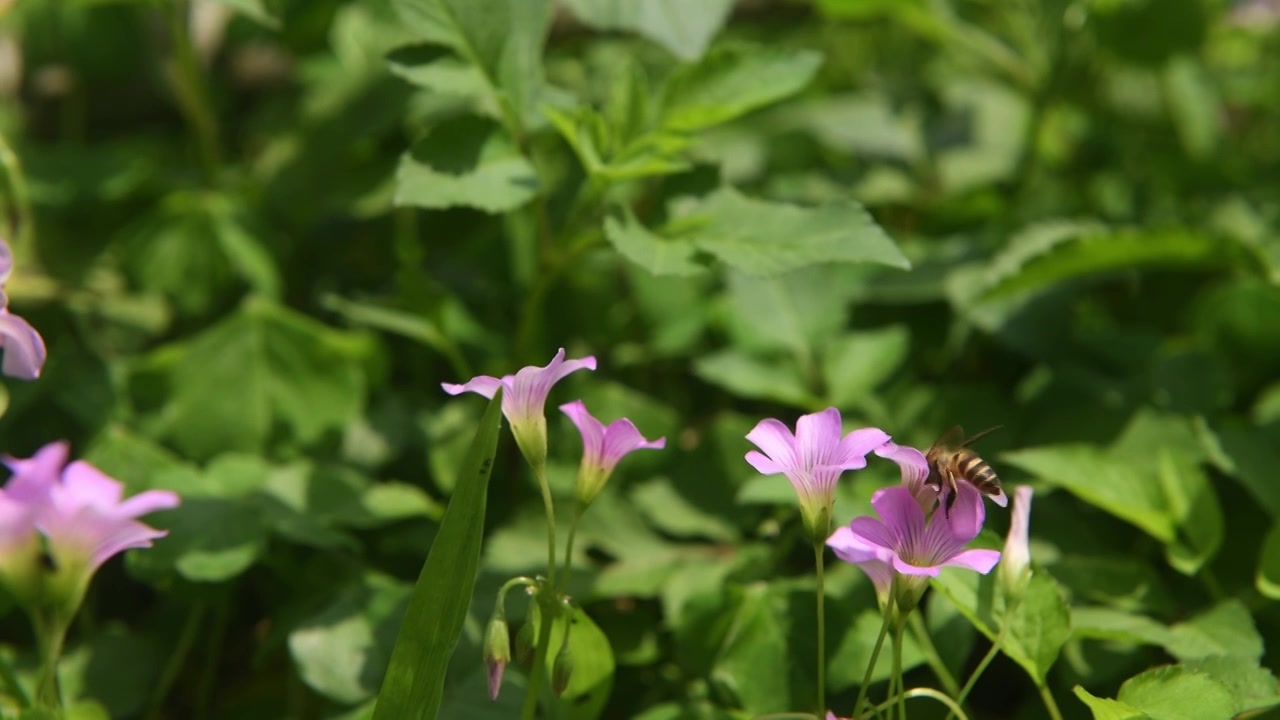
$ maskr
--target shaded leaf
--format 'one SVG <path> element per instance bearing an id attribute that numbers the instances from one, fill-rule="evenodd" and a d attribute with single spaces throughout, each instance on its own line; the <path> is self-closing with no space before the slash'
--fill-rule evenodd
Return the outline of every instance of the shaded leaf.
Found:
<path id="1" fill-rule="evenodd" d="M 505 136 L 499 126 L 491 121 L 463 116 L 446 121 L 437 126 L 402 157 L 397 172 L 396 203 L 433 209 L 464 206 L 492 213 L 506 212 L 519 207 L 535 197 L 538 189 L 538 178 L 534 168 Z"/>
<path id="2" fill-rule="evenodd" d="M 680 68 L 669 78 L 663 99 L 662 125 L 666 128 L 683 132 L 694 132 L 721 124 L 798 92 L 809 83 L 821 65 L 822 55 L 810 50 L 783 49 L 775 47 L 735 47 L 718 48 L 696 64 Z"/>
<path id="3" fill-rule="evenodd" d="M 619 30 L 633 32 L 660 44 L 682 60 L 691 61 L 701 56 L 727 18 L 733 6 L 733 0 L 702 0 L 693 3 L 680 0 L 565 0 L 565 4 L 582 23 L 604 30 Z"/>

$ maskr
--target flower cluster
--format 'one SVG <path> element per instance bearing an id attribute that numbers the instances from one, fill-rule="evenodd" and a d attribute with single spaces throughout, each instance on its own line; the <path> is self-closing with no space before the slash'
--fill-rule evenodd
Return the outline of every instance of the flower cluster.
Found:
<path id="1" fill-rule="evenodd" d="M 0 369 L 5 375 L 26 380 L 38 379 L 46 358 L 46 347 L 40 334 L 23 318 L 10 312 L 8 308 L 8 298 L 2 289 L 12 273 L 13 265 L 12 251 L 6 241 L 0 237 L 0 346 L 3 350 L 3 360 Z"/>

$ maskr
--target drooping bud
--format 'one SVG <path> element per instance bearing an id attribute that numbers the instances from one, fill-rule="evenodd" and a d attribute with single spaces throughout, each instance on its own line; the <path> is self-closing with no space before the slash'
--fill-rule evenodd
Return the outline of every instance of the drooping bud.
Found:
<path id="1" fill-rule="evenodd" d="M 556 695 L 560 696 L 568 686 L 574 669 L 574 662 L 572 654 L 567 644 L 557 654 L 552 673 L 552 686 Z"/>
<path id="2" fill-rule="evenodd" d="M 484 656 L 487 669 L 489 693 L 492 700 L 496 700 L 499 692 L 504 670 L 511 658 L 509 631 L 500 604 L 487 626 L 484 650 Z"/>
<path id="3" fill-rule="evenodd" d="M 531 668 L 535 655 L 538 617 L 532 613 L 526 620 L 517 634 L 515 642 L 515 659 L 521 666 L 527 670 Z"/>
<path id="4" fill-rule="evenodd" d="M 997 569 L 999 581 L 1007 597 L 1011 600 L 1019 599 L 1024 592 L 1031 574 L 1029 547 L 1029 519 L 1033 490 L 1030 486 L 1022 485 L 1015 489 L 1010 529 L 1002 553 L 1002 558 Z"/>

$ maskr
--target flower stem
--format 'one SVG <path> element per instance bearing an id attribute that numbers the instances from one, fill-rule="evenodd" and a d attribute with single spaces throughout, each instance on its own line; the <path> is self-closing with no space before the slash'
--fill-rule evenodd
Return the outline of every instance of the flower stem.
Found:
<path id="1" fill-rule="evenodd" d="M 521 713 L 521 720 L 535 720 L 538 706 L 538 698 L 546 673 L 545 669 L 555 609 L 554 598 L 550 601 L 546 600 L 547 595 L 554 592 L 543 588 L 537 598 L 540 610 L 540 620 L 533 664 L 529 674 L 528 685 Z"/>
<path id="2" fill-rule="evenodd" d="M 817 704 L 816 711 L 820 716 L 826 709 L 825 695 L 825 609 L 824 544 L 815 541 L 814 547 L 817 581 L 816 595 L 817 655 Z"/>
<path id="3" fill-rule="evenodd" d="M 920 697 L 925 697 L 933 699 L 949 708 L 960 720 L 969 720 L 958 704 L 953 700 L 943 693 L 931 688 L 913 688 L 913 689 L 896 693 L 879 705 L 871 710 L 878 715 L 883 710 L 891 708 L 899 699 L 905 700 Z"/>
<path id="4" fill-rule="evenodd" d="M 190 4 L 182 2 L 175 4 L 170 16 L 170 30 L 174 47 L 174 56 L 167 70 L 179 108 L 195 135 L 206 179 L 211 182 L 216 179 L 222 163 L 218 137 L 218 124 L 192 43 L 189 30 Z"/>
<path id="5" fill-rule="evenodd" d="M 556 579 L 557 564 L 556 559 L 556 525 L 553 501 L 544 465 L 543 467 L 535 467 L 534 471 L 540 490 L 546 516 L 548 543 L 547 579 L 550 586 L 550 592 L 554 595 L 558 590 Z"/>
<path id="6" fill-rule="evenodd" d="M 1062 714 L 1047 684 L 1039 684 L 1038 687 L 1041 698 L 1049 715 L 1052 720 L 1062 720 Z"/>
<path id="7" fill-rule="evenodd" d="M 873 673 L 889 627 L 890 617 L 890 611 L 892 600 L 890 599 L 886 604 L 881 628 L 876 640 L 867 666 L 865 671 L 853 712 L 854 717 L 860 716 L 862 707 L 866 697 Z"/>
<path id="8" fill-rule="evenodd" d="M 566 587 L 570 579 L 570 573 L 573 561 L 573 552 L 576 536 L 576 531 L 584 509 L 581 504 L 577 504 L 575 509 L 568 536 L 565 553 L 565 559 L 562 574 L 562 580 Z"/>
<path id="9" fill-rule="evenodd" d="M 195 639 L 203 625 L 208 606 L 203 602 L 196 604 L 188 614 L 173 650 L 158 681 L 152 690 L 149 705 L 148 717 L 157 720 L 161 717 L 164 700 L 184 666 Z"/>
<path id="10" fill-rule="evenodd" d="M 955 694 L 955 700 L 958 705 L 962 705 L 979 678 L 998 653 L 1003 639 L 1007 623 L 1002 623 L 1001 628 L 988 651 L 981 660 L 959 692 Z M 947 716 L 946 720 L 950 720 L 954 712 Z"/>
<path id="11" fill-rule="evenodd" d="M 55 618 L 41 617 L 38 611 L 33 618 L 41 660 L 41 670 L 35 694 L 35 703 L 36 707 L 60 709 L 63 707 L 57 672 L 58 664 L 65 640 L 68 623 Z"/>
<path id="12" fill-rule="evenodd" d="M 909 619 L 913 636 L 920 646 L 931 669 L 942 684 L 949 695 L 954 696 L 959 692 L 959 683 L 946 666 L 936 648 L 921 617 L 918 613 L 913 613 Z"/>
<path id="13" fill-rule="evenodd" d="M 906 720 L 904 684 L 902 666 L 902 656 L 904 629 L 904 623 L 898 622 L 894 628 L 893 639 L 893 676 L 896 680 L 899 693 L 897 705 L 899 720 Z"/>

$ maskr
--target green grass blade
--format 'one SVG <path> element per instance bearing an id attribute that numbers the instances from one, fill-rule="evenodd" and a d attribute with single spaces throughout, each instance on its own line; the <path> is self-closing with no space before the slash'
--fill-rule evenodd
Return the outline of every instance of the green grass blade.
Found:
<path id="1" fill-rule="evenodd" d="M 501 418 L 501 389 L 482 416 L 477 432 L 463 461 L 456 486 L 409 602 L 382 686 L 374 713 L 374 720 L 435 719 L 441 703 L 447 666 L 461 634 L 474 587 L 480 556 L 488 483 L 495 455 Z"/>

